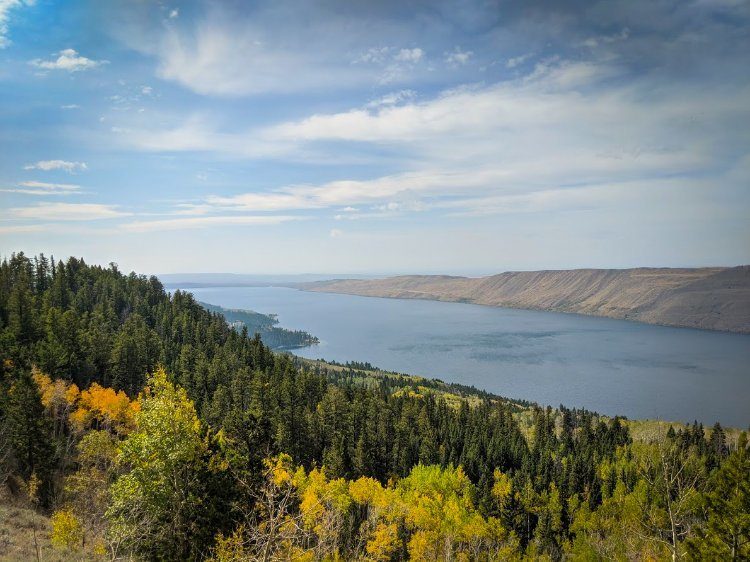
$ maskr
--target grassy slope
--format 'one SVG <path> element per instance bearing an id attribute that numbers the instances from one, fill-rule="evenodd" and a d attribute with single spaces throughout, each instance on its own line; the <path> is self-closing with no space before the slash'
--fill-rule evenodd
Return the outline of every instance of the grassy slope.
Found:
<path id="1" fill-rule="evenodd" d="M 102 557 L 96 557 L 87 550 L 75 553 L 54 548 L 50 540 L 52 527 L 50 518 L 32 509 L 30 505 L 16 498 L 11 498 L 4 488 L 0 485 L 0 562 L 14 562 L 18 561 L 29 562 L 40 560 L 44 562 L 87 561 L 102 560 Z"/>

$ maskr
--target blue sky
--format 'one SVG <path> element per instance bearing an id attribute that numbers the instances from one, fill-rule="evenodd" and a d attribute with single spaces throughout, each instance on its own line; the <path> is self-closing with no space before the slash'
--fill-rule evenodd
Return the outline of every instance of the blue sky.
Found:
<path id="1" fill-rule="evenodd" d="M 735 265 L 750 261 L 750 3 L 742 0 L 591 2 L 454 1 L 198 2 L 67 2 L 0 0 L 0 254 L 19 250 L 77 256 L 142 272 L 339 273 L 489 273 L 507 270 L 596 267 Z"/>

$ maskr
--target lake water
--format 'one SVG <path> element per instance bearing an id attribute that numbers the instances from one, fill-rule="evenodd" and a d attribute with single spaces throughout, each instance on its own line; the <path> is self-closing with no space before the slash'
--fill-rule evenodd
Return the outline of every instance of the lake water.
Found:
<path id="1" fill-rule="evenodd" d="M 249 309 L 264 313 L 277 313 L 282 327 L 305 330 L 320 338 L 320 345 L 295 351 L 299 356 L 331 360 L 368 362 L 381 368 L 470 385 L 507 397 L 524 399 L 555 406 L 582 407 L 612 415 L 680 421 L 698 421 L 744 427 L 750 425 L 750 336 L 657 326 L 571 314 L 505 309 L 466 304 L 416 300 L 390 299 L 298 291 L 294 289 L 271 287 L 213 287 L 189 289 L 200 300 L 225 307 Z"/>

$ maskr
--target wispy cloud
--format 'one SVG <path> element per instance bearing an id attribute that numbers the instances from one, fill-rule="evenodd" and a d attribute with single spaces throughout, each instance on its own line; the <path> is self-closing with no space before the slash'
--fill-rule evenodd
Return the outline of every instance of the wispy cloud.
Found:
<path id="1" fill-rule="evenodd" d="M 514 57 L 512 57 L 506 60 L 506 68 L 511 69 L 515 68 L 521 65 L 532 57 L 534 55 L 531 53 L 528 53 Z"/>
<path id="2" fill-rule="evenodd" d="M 88 169 L 86 162 L 80 162 L 60 160 L 45 160 L 23 166 L 25 170 L 40 170 L 44 171 L 57 170 L 62 170 L 71 173 L 78 171 L 83 171 Z"/>
<path id="3" fill-rule="evenodd" d="M 115 205 L 84 203 L 39 203 L 33 206 L 10 208 L 7 215 L 10 218 L 44 221 L 86 221 L 121 218 L 130 214 L 123 212 Z"/>
<path id="4" fill-rule="evenodd" d="M 381 97 L 371 101 L 366 104 L 366 108 L 377 108 L 387 106 L 397 105 L 404 102 L 412 100 L 416 97 L 417 93 L 413 90 L 407 89 L 389 93 Z"/>
<path id="5" fill-rule="evenodd" d="M 254 226 L 267 225 L 274 225 L 295 220 L 300 220 L 300 217 L 290 216 L 258 215 L 254 216 L 248 215 L 228 215 L 224 216 L 206 216 L 140 221 L 135 221 L 122 225 L 122 229 L 133 232 L 145 232 L 189 229 L 238 225 Z"/>
<path id="6" fill-rule="evenodd" d="M 108 63 L 106 60 L 94 60 L 81 55 L 74 49 L 68 48 L 56 53 L 57 57 L 50 60 L 35 59 L 29 62 L 31 65 L 42 70 L 61 70 L 71 72 L 77 72 L 92 69 Z"/>
<path id="7" fill-rule="evenodd" d="M 274 34 L 281 32 L 285 39 L 269 34 L 269 30 L 252 22 L 229 22 L 216 15 L 216 19 L 201 20 L 192 30 L 171 26 L 157 40 L 155 47 L 144 47 L 157 55 L 159 62 L 157 73 L 160 78 L 174 81 L 200 94 L 238 96 L 272 92 L 312 91 L 338 84 L 364 83 L 374 74 L 363 67 L 354 68 L 347 64 L 340 52 L 323 48 L 311 49 L 305 47 L 305 42 L 320 42 L 313 29 L 291 28 L 285 31 L 274 30 Z"/>
<path id="8" fill-rule="evenodd" d="M 52 195 L 69 195 L 79 193 L 80 185 L 41 182 L 35 181 L 26 181 L 18 184 L 19 187 L 0 189 L 1 192 L 22 194 L 39 196 Z"/>
<path id="9" fill-rule="evenodd" d="M 589 38 L 584 41 L 583 45 L 590 48 L 595 48 L 601 45 L 605 45 L 626 40 L 630 35 L 630 30 L 626 27 L 619 32 L 611 35 L 603 35 Z"/>
<path id="10" fill-rule="evenodd" d="M 698 173 L 714 165 L 713 146 L 728 142 L 729 130 L 695 128 L 692 120 L 696 114 L 709 123 L 747 120 L 749 111 L 741 94 L 727 94 L 707 100 L 702 90 L 679 90 L 681 103 L 675 104 L 675 91 L 665 90 L 645 102 L 639 83 L 611 86 L 611 79 L 621 72 L 617 65 L 553 58 L 537 63 L 529 73 L 500 83 L 449 89 L 430 99 L 419 100 L 400 90 L 363 107 L 337 113 L 315 114 L 307 118 L 243 132 L 219 132 L 209 120 L 192 120 L 176 129 L 135 131 L 124 138 L 136 148 L 169 152 L 203 151 L 244 158 L 286 158 L 332 142 L 388 147 L 407 161 L 412 170 L 367 178 L 353 178 L 310 184 L 299 184 L 230 195 L 214 194 L 203 199 L 198 207 L 203 214 L 272 212 L 370 206 L 378 213 L 399 213 L 448 208 L 438 203 L 451 198 L 454 208 L 491 195 L 507 197 L 502 204 L 485 207 L 500 212 L 509 205 L 524 202 L 516 195 L 579 186 Z"/>
<path id="11" fill-rule="evenodd" d="M 12 10 L 25 6 L 33 5 L 35 0 L 0 0 L 0 49 L 6 48 L 11 42 L 8 37 L 10 16 Z"/>

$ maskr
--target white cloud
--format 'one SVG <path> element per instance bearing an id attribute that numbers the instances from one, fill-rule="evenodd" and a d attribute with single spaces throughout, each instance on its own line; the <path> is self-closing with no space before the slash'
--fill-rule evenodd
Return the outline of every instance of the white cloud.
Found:
<path id="1" fill-rule="evenodd" d="M 595 123 L 603 117 L 602 112 L 613 119 L 627 105 L 630 111 L 638 110 L 637 105 L 625 97 L 598 93 L 585 100 L 576 88 L 593 85 L 617 71 L 613 68 L 594 64 L 550 61 L 536 66 L 532 73 L 520 79 L 477 88 L 462 88 L 446 91 L 432 100 L 393 107 L 383 107 L 376 111 L 356 109 L 340 113 L 314 115 L 300 121 L 284 123 L 267 129 L 263 135 L 274 140 L 339 140 L 346 141 L 411 143 L 415 141 L 432 142 L 445 139 L 445 135 L 457 134 L 479 136 L 491 141 L 507 137 L 509 126 L 522 133 L 531 126 L 536 130 L 550 119 L 554 122 L 568 121 L 570 111 L 575 112 L 575 119 Z M 600 111 L 593 115 L 586 115 L 590 103 L 596 104 Z"/>
<path id="2" fill-rule="evenodd" d="M 461 66 L 467 64 L 473 53 L 472 51 L 463 51 L 460 47 L 456 47 L 452 52 L 445 54 L 445 60 L 449 65 L 456 66 Z"/>
<path id="3" fill-rule="evenodd" d="M 507 59 L 506 64 L 506 68 L 512 69 L 522 64 L 534 55 L 531 53 L 527 53 L 522 55 L 521 55 Z"/>
<path id="4" fill-rule="evenodd" d="M 626 27 L 619 32 L 611 35 L 593 37 L 586 39 L 583 43 L 583 45 L 592 49 L 600 46 L 626 40 L 630 34 L 630 30 Z"/>
<path id="5" fill-rule="evenodd" d="M 175 8 L 176 9 L 172 9 L 169 13 L 169 19 L 176 19 L 179 15 L 179 9 Z"/>
<path id="6" fill-rule="evenodd" d="M 61 105 L 60 108 L 64 110 L 67 110 L 80 109 L 81 106 L 77 104 L 69 104 L 65 105 Z"/>
<path id="7" fill-rule="evenodd" d="M 727 145 L 741 145 L 742 139 L 720 124 L 747 121 L 750 111 L 743 91 L 709 97 L 701 88 L 690 89 L 678 84 L 654 94 L 649 84 L 608 80 L 620 72 L 616 66 L 585 61 L 575 62 L 552 59 L 538 63 L 530 74 L 498 83 L 448 90 L 428 100 L 381 103 L 337 113 L 319 114 L 257 130 L 222 132 L 209 120 L 192 120 L 178 128 L 165 131 L 141 131 L 127 139 L 141 149 L 172 151 L 204 151 L 244 158 L 288 158 L 334 142 L 358 143 L 385 148 L 402 160 L 405 171 L 377 177 L 347 178 L 314 184 L 284 186 L 268 191 L 255 191 L 229 196 L 213 195 L 200 202 L 208 206 L 207 214 L 353 208 L 364 205 L 379 213 L 399 213 L 438 209 L 473 209 L 475 202 L 491 196 L 509 198 L 485 207 L 500 212 L 509 206 L 527 204 L 519 195 L 559 189 L 558 197 L 567 197 L 571 186 L 583 187 L 671 176 L 688 176 L 710 170 Z M 322 152 L 324 160 L 330 163 L 330 153 Z M 704 126 L 695 126 L 696 114 Z"/>
<path id="8" fill-rule="evenodd" d="M 113 25 L 112 33 L 131 48 L 155 58 L 158 77 L 175 82 L 199 94 L 217 96 L 242 96 L 273 93 L 343 92 L 355 88 L 370 88 L 376 84 L 405 81 L 414 77 L 414 67 L 426 59 L 426 51 L 413 45 L 414 34 L 407 20 L 397 21 L 383 11 L 367 10 L 369 17 L 356 17 L 333 6 L 295 5 L 261 2 L 250 8 L 241 8 L 230 3 L 211 3 L 210 7 L 177 22 L 166 21 L 162 18 L 134 17 L 140 8 L 128 9 L 121 24 Z M 150 11 L 143 5 L 140 13 Z"/>
<path id="9" fill-rule="evenodd" d="M 153 92 L 153 88 L 150 86 L 145 85 L 141 87 L 141 93 L 144 95 L 150 96 Z"/>
<path id="10" fill-rule="evenodd" d="M 62 170 L 71 173 L 78 171 L 84 171 L 88 169 L 87 163 L 81 162 L 69 161 L 61 160 L 45 160 L 24 166 L 24 170 L 41 170 L 45 171 L 58 170 Z"/>
<path id="11" fill-rule="evenodd" d="M 405 208 L 409 210 L 421 210 L 420 204 L 413 202 L 406 204 L 391 200 L 398 197 L 411 200 L 418 194 L 426 195 L 443 193 L 452 191 L 458 193 L 470 189 L 481 187 L 493 181 L 501 180 L 504 174 L 503 170 L 477 170 L 473 172 L 456 172 L 437 170 L 398 174 L 367 180 L 339 180 L 316 185 L 299 185 L 285 187 L 272 192 L 248 193 L 225 197 L 213 196 L 207 198 L 206 203 L 218 211 L 249 212 L 317 209 L 346 206 L 345 212 L 353 214 L 357 209 L 351 205 L 370 203 L 386 200 L 384 206 L 375 208 L 379 211 L 393 211 Z"/>
<path id="12" fill-rule="evenodd" d="M 117 206 L 101 204 L 79 203 L 40 203 L 32 206 L 14 208 L 8 209 L 8 215 L 12 218 L 45 221 L 86 221 L 118 218 L 130 214 L 117 210 Z"/>
<path id="13" fill-rule="evenodd" d="M 331 229 L 328 235 L 332 238 L 336 238 L 340 237 L 344 234 L 342 230 L 338 229 Z"/>
<path id="14" fill-rule="evenodd" d="M 207 198 L 207 203 L 218 208 L 229 208 L 233 210 L 239 210 L 252 212 L 275 211 L 281 210 L 314 208 L 325 206 L 307 195 L 306 188 L 293 188 L 286 192 L 247 193 L 233 196 L 211 196 Z"/>
<path id="15" fill-rule="evenodd" d="M 47 60 L 37 59 L 30 61 L 31 65 L 43 70 L 64 70 L 70 72 L 75 72 L 89 70 L 108 63 L 108 61 L 104 60 L 97 61 L 80 55 L 76 50 L 69 48 L 56 53 L 57 58 L 52 60 Z"/>
<path id="16" fill-rule="evenodd" d="M 72 184 L 68 184 L 50 183 L 33 181 L 20 182 L 19 187 L 3 189 L 0 189 L 1 192 L 41 196 L 48 195 L 69 195 L 76 194 L 80 191 L 80 186 Z"/>
<path id="17" fill-rule="evenodd" d="M 155 53 L 158 59 L 157 74 L 160 78 L 174 81 L 202 95 L 239 96 L 275 92 L 311 91 L 376 81 L 377 72 L 361 65 L 351 65 L 342 52 L 326 45 L 320 45 L 320 33 L 339 33 L 333 21 L 325 24 L 326 30 L 291 28 L 279 38 L 277 28 L 273 34 L 265 26 L 249 22 L 228 22 L 220 18 L 198 21 L 192 30 L 170 25 L 157 40 L 154 47 L 138 47 Z M 316 44 L 318 48 L 310 48 L 310 44 Z M 289 35 L 294 30 L 297 36 Z"/>
<path id="18" fill-rule="evenodd" d="M 390 56 L 391 48 L 386 46 L 387 47 L 372 47 L 368 49 L 353 61 L 354 64 L 363 63 L 383 64 L 389 60 Z"/>
<path id="19" fill-rule="evenodd" d="M 263 139 L 256 130 L 225 132 L 217 131 L 214 120 L 202 115 L 193 115 L 184 122 L 169 128 L 160 129 L 148 128 L 135 128 L 111 127 L 112 132 L 117 132 L 121 143 L 126 146 L 143 150 L 161 152 L 176 152 L 189 151 L 222 153 L 236 156 L 258 158 L 278 156 L 282 154 L 288 154 L 292 147 L 285 143 L 278 143 L 269 138 Z"/>
<path id="20" fill-rule="evenodd" d="M 300 219 L 299 217 L 291 216 L 281 216 L 265 215 L 259 216 L 239 215 L 237 216 L 204 216 L 184 218 L 154 220 L 146 221 L 136 221 L 122 225 L 123 229 L 134 232 L 144 232 L 188 229 L 206 227 L 213 227 L 237 225 L 273 225 Z"/>
<path id="21" fill-rule="evenodd" d="M 369 102 L 366 105 L 367 108 L 377 108 L 379 107 L 396 105 L 414 99 L 416 96 L 416 92 L 412 90 L 407 89 L 389 93 L 379 98 Z"/>
<path id="22" fill-rule="evenodd" d="M 80 189 L 80 185 L 71 184 L 51 183 L 35 181 L 25 181 L 18 184 L 25 187 L 41 189 L 52 190 L 76 190 Z"/>
<path id="23" fill-rule="evenodd" d="M 11 42 L 7 35 L 8 35 L 9 29 L 8 23 L 10 19 L 10 12 L 15 9 L 25 6 L 29 6 L 34 4 L 34 0 L 0 0 L 0 49 L 6 48 Z"/>
<path id="24" fill-rule="evenodd" d="M 424 51 L 420 48 L 414 48 L 410 49 L 401 49 L 394 56 L 394 60 L 401 62 L 417 63 L 422 59 L 424 55 Z"/>

